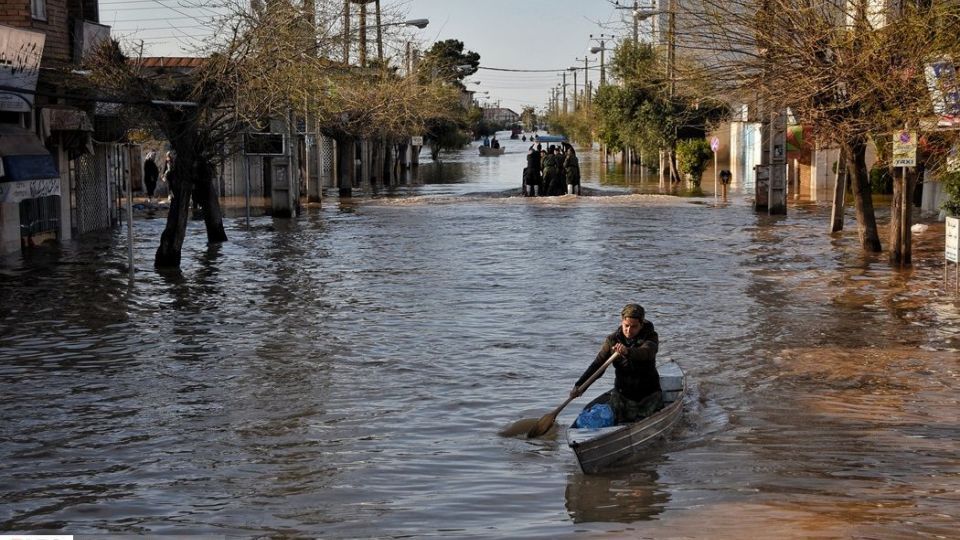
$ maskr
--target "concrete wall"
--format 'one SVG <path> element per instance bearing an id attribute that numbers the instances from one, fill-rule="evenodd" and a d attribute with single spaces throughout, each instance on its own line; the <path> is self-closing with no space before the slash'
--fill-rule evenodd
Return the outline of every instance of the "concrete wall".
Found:
<path id="1" fill-rule="evenodd" d="M 0 203 L 0 255 L 18 252 L 20 251 L 20 227 L 19 206 L 15 203 Z"/>

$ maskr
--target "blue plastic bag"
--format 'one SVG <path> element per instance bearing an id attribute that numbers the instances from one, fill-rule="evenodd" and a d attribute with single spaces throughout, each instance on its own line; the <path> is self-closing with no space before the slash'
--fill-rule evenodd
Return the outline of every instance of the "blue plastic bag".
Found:
<path id="1" fill-rule="evenodd" d="M 582 411 L 576 421 L 576 428 L 588 428 L 593 429 L 612 426 L 615 424 L 613 411 L 609 404 L 596 404 Z"/>

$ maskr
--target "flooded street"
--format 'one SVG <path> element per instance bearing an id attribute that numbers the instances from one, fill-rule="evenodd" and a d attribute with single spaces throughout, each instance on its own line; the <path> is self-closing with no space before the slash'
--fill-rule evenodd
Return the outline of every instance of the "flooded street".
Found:
<path id="1" fill-rule="evenodd" d="M 230 537 L 669 538 L 957 538 L 960 503 L 960 298 L 944 290 L 943 223 L 914 236 L 914 268 L 900 272 L 860 250 L 851 211 L 841 236 L 826 235 L 831 209 L 823 203 L 791 203 L 786 216 L 757 215 L 739 185 L 728 202 L 660 194 L 654 178 L 645 184 L 606 169 L 595 154 L 582 152 L 584 187 L 596 196 L 529 199 L 517 196 L 527 144 L 507 140 L 507 155 L 480 158 L 475 147 L 421 166 L 418 181 L 345 202 L 331 196 L 293 221 L 255 215 L 248 229 L 242 211 L 225 221 L 229 243 L 208 248 L 202 222 L 190 222 L 180 273 L 158 273 L 151 267 L 164 219 L 135 221 L 135 280 L 128 281 L 126 230 L 85 238 L 63 248 L 0 261 L 0 501 L 0 531 L 21 533 L 226 535 Z M 642 303 L 661 336 L 660 360 L 676 359 L 689 375 L 684 417 L 669 439 L 608 474 L 584 476 L 562 435 L 535 440 L 499 437 L 496 432 L 515 420 L 543 415 L 562 403 L 629 301 Z M 559 415 L 567 425 L 584 403 L 613 384 L 609 373 Z M 888 209 L 882 204 L 877 217 L 885 228 Z"/>

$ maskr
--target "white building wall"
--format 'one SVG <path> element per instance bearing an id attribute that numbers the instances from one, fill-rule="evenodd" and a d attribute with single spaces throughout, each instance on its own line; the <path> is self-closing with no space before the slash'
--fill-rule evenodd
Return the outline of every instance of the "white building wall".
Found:
<path id="1" fill-rule="evenodd" d="M 930 171 L 925 171 L 923 183 L 921 206 L 921 215 L 936 215 L 941 222 L 945 218 L 945 213 L 941 208 L 942 204 L 948 199 L 942 182 L 938 181 L 931 177 Z"/>
<path id="2" fill-rule="evenodd" d="M 730 170 L 732 175 L 731 184 L 743 188 L 749 188 L 755 185 L 755 172 L 754 167 L 760 163 L 760 123 L 739 121 L 730 123 Z"/>

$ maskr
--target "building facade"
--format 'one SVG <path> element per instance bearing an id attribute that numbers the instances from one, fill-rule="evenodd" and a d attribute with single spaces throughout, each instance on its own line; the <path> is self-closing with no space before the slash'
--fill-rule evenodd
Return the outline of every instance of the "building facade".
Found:
<path id="1" fill-rule="evenodd" d="M 483 117 L 485 121 L 492 123 L 496 125 L 508 126 L 513 124 L 519 122 L 520 118 L 519 114 L 508 108 L 493 107 L 483 108 Z"/>
<path id="2" fill-rule="evenodd" d="M 109 152 L 95 153 L 93 137 L 93 102 L 73 101 L 67 96 L 73 88 L 67 82 L 85 52 L 109 34 L 109 28 L 98 24 L 98 0 L 4 0 L 0 10 L 0 54 L 14 61 L 0 64 L 0 254 L 14 253 L 48 241 L 67 241 L 88 226 L 98 229 L 103 221 L 110 222 L 116 206 L 109 203 L 115 196 L 106 182 Z M 93 212 L 103 214 L 106 219 L 84 219 L 92 210 L 86 205 L 95 205 Z"/>

